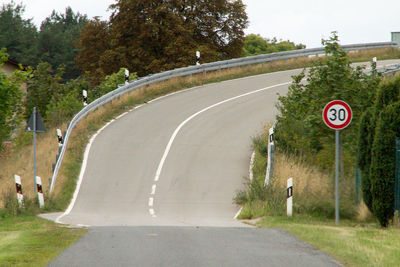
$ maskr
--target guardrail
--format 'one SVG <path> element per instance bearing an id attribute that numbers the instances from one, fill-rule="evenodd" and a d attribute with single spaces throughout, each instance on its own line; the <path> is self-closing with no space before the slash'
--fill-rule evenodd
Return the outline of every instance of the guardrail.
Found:
<path id="1" fill-rule="evenodd" d="M 64 138 L 64 142 L 51 179 L 50 192 L 54 189 L 59 170 L 61 166 L 66 149 L 67 149 L 68 141 L 72 131 L 79 121 L 84 118 L 95 109 L 125 94 L 147 85 L 149 85 L 167 80 L 172 78 L 188 76 L 201 73 L 205 74 L 210 71 L 216 71 L 224 69 L 232 68 L 281 60 L 312 56 L 317 56 L 325 53 L 324 48 L 314 48 L 310 49 L 305 49 L 247 57 L 209 63 L 181 68 L 150 75 L 130 82 L 126 85 L 122 86 L 111 92 L 95 100 L 82 109 L 78 114 L 76 114 L 69 124 Z M 398 44 L 394 42 L 381 42 L 379 43 L 345 45 L 341 47 L 348 51 L 354 51 L 383 48 L 398 47 Z"/>

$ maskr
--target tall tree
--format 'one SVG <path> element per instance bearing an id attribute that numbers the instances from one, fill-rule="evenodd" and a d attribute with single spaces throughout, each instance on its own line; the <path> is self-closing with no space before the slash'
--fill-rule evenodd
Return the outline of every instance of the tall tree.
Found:
<path id="1" fill-rule="evenodd" d="M 86 72 L 88 72 L 91 79 L 91 84 L 96 85 L 100 83 L 102 77 L 106 77 L 106 73 L 111 73 L 114 71 L 112 69 L 108 69 L 109 65 L 104 63 L 105 51 L 110 51 L 111 47 L 110 42 L 109 26 L 108 22 L 99 20 L 96 16 L 93 20 L 90 20 L 82 30 L 80 34 L 80 37 L 76 45 L 80 50 L 75 60 L 78 67 Z"/>
<path id="2" fill-rule="evenodd" d="M 195 64 L 195 51 L 200 50 L 202 54 L 202 62 L 206 62 L 242 56 L 244 29 L 247 25 L 247 17 L 244 6 L 241 0 L 230 1 L 226 0 L 209 1 L 195 0 L 163 0 L 159 1 L 141 0 L 120 0 L 110 7 L 113 11 L 110 20 L 109 29 L 110 45 L 99 58 L 100 67 L 106 75 L 115 72 L 121 67 L 126 67 L 137 72 L 140 76 L 165 70 Z M 79 42 L 80 52 L 77 59 L 84 72 L 90 70 L 89 63 L 82 62 L 85 58 L 85 51 L 92 49 L 84 42 Z"/>
<path id="3" fill-rule="evenodd" d="M 9 4 L 3 4 L 0 10 L 0 48 L 6 47 L 11 59 L 26 65 L 36 65 L 38 61 L 37 58 L 37 49 L 36 45 L 38 32 L 31 19 L 23 19 L 22 16 L 24 12 L 24 7 L 11 1 Z"/>
<path id="4" fill-rule="evenodd" d="M 79 50 L 75 47 L 75 43 L 79 40 L 81 30 L 87 22 L 87 16 L 79 13 L 74 13 L 70 7 L 67 7 L 64 14 L 58 14 L 57 12 L 53 11 L 51 15 L 44 20 L 41 25 L 38 41 L 38 52 L 41 61 L 50 63 L 54 69 L 58 68 L 61 64 L 65 66 L 65 72 L 63 77 L 66 79 L 77 78 L 80 74 L 80 70 L 75 65 L 75 58 Z"/>

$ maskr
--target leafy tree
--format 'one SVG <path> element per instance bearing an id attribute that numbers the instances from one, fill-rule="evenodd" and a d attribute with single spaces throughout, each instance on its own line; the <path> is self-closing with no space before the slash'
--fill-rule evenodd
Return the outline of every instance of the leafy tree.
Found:
<path id="1" fill-rule="evenodd" d="M 332 130 L 325 126 L 321 117 L 322 108 L 330 101 L 336 99 L 342 99 L 352 106 L 353 116 L 352 125 L 344 130 L 341 135 L 343 143 L 345 156 L 348 155 L 348 163 L 353 164 L 354 160 L 350 155 L 355 154 L 358 146 L 352 141 L 357 140 L 360 117 L 362 113 L 372 103 L 377 84 L 380 80 L 379 76 L 364 74 L 362 67 L 353 68 L 344 50 L 340 47 L 337 34 L 333 31 L 332 38 L 323 41 L 327 56 L 321 61 L 315 63 L 308 71 L 307 78 L 304 70 L 300 75 L 293 76 L 293 81 L 286 96 L 280 96 L 278 107 L 280 114 L 277 118 L 278 122 L 276 136 L 278 146 L 285 151 L 307 155 L 312 157 L 315 163 L 324 168 L 329 168 L 333 165 L 334 143 L 334 135 Z M 306 83 L 302 82 L 306 76 Z"/>
<path id="2" fill-rule="evenodd" d="M 37 47 L 36 45 L 38 32 L 31 19 L 23 19 L 22 16 L 24 12 L 24 7 L 11 1 L 9 4 L 3 4 L 0 10 L 0 48 L 5 47 L 10 55 L 10 59 L 26 65 L 36 65 L 38 61 L 37 58 Z"/>
<path id="3" fill-rule="evenodd" d="M 80 38 L 76 44 L 80 49 L 79 54 L 76 58 L 76 63 L 83 71 L 89 72 L 92 86 L 98 85 L 103 77 L 108 73 L 112 72 L 112 69 L 109 69 L 109 65 L 105 63 L 104 58 L 107 58 L 104 51 L 111 51 L 109 28 L 108 22 L 104 21 L 100 21 L 99 18 L 95 18 L 89 21 L 82 30 L 80 34 Z"/>
<path id="4" fill-rule="evenodd" d="M 30 73 L 29 71 L 22 72 L 17 70 L 9 78 L 5 73 L 0 72 L 0 147 L 3 142 L 9 138 L 12 131 L 18 126 L 20 122 L 23 104 L 22 103 L 23 93 L 21 87 L 21 83 L 25 81 L 28 77 Z M 7 60 L 8 60 L 8 56 L 3 48 L 0 52 L 0 69 Z"/>
<path id="5" fill-rule="evenodd" d="M 243 51 L 244 56 L 251 56 L 271 53 L 287 51 L 306 48 L 306 46 L 302 44 L 295 45 L 295 43 L 288 41 L 282 41 L 282 40 L 278 42 L 276 38 L 273 38 L 272 40 L 262 37 L 258 34 L 250 34 L 245 37 Z"/>
<path id="6" fill-rule="evenodd" d="M 41 114 L 45 115 L 47 111 L 47 107 L 52 98 L 56 102 L 61 99 L 62 95 L 64 94 L 63 89 L 64 89 L 61 83 L 64 70 L 63 66 L 60 66 L 55 72 L 49 63 L 44 62 L 39 64 L 36 69 L 34 73 L 32 78 L 27 82 L 27 97 L 25 105 L 26 107 L 26 117 L 29 117 L 32 112 L 33 107 L 37 107 Z"/>
<path id="7" fill-rule="evenodd" d="M 131 70 L 136 70 L 142 76 L 151 73 L 155 73 L 165 70 L 195 64 L 195 51 L 200 50 L 204 62 L 241 56 L 244 36 L 243 30 L 247 25 L 247 17 L 242 0 L 229 1 L 225 0 L 211 1 L 189 0 L 158 1 L 140 0 L 120 0 L 110 6 L 113 11 L 108 27 L 100 21 L 94 21 L 84 29 L 81 40 L 78 44 L 80 51 L 77 60 L 83 71 L 90 71 L 93 76 L 110 74 L 119 70 L 122 65 Z M 109 44 L 100 43 L 100 55 L 96 57 L 86 55 L 94 55 L 98 47 L 90 45 L 109 35 Z M 91 65 L 91 58 L 99 59 L 97 63 Z M 96 34 L 91 37 L 92 32 Z"/>
<path id="8" fill-rule="evenodd" d="M 41 62 L 49 62 L 55 70 L 61 65 L 65 65 L 65 71 L 63 77 L 66 79 L 77 78 L 80 74 L 80 70 L 75 65 L 75 58 L 79 50 L 75 47 L 75 43 L 79 40 L 81 30 L 87 22 L 87 16 L 79 13 L 74 13 L 70 7 L 66 7 L 65 14 L 59 14 L 53 11 L 51 15 L 42 22 L 38 39 L 38 51 Z"/>

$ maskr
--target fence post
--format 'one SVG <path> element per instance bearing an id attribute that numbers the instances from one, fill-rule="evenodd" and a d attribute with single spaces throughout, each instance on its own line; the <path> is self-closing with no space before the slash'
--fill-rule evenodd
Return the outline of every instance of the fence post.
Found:
<path id="1" fill-rule="evenodd" d="M 396 138 L 396 159 L 395 178 L 395 210 L 397 210 L 400 214 L 400 139 L 398 138 Z"/>
<path id="2" fill-rule="evenodd" d="M 360 193 L 361 181 L 361 177 L 360 170 L 357 165 L 355 169 L 355 195 L 356 199 L 355 200 L 357 206 L 360 202 Z"/>

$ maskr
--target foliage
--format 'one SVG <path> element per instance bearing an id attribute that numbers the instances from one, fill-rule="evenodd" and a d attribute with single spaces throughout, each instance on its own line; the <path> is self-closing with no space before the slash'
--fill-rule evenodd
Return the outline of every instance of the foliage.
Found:
<path id="1" fill-rule="evenodd" d="M 32 21 L 32 19 L 23 19 L 24 7 L 11 1 L 9 4 L 3 4 L 0 10 L 0 48 L 7 48 L 7 50 L 10 55 L 10 59 L 26 65 L 36 65 L 38 61 L 37 58 L 37 48 L 36 44 L 37 38 L 37 30 Z"/>
<path id="2" fill-rule="evenodd" d="M 37 107 L 39 112 L 43 115 L 45 115 L 47 111 L 47 106 L 53 98 L 57 102 L 63 95 L 62 76 L 64 73 L 64 69 L 62 65 L 54 72 L 50 64 L 45 62 L 38 65 L 34 73 L 32 78 L 27 82 L 27 99 L 25 105 L 26 108 L 25 113 L 26 118 L 28 118 L 32 112 L 33 107 Z"/>
<path id="3" fill-rule="evenodd" d="M 373 106 L 363 113 L 359 133 L 358 163 L 362 171 L 362 185 L 364 201 L 383 227 L 387 227 L 389 220 L 393 217 L 394 201 L 395 158 L 395 138 L 400 136 L 400 128 L 398 125 L 400 121 L 398 114 L 400 114 L 400 103 L 399 99 L 400 87 L 400 77 L 393 79 L 387 79 L 380 83 L 375 97 Z"/>
<path id="4" fill-rule="evenodd" d="M 87 16 L 79 13 L 74 13 L 70 7 L 66 7 L 65 14 L 59 14 L 53 11 L 51 15 L 42 22 L 38 39 L 38 52 L 40 61 L 47 62 L 51 64 L 53 68 L 57 68 L 63 64 L 65 67 L 65 71 L 63 77 L 66 79 L 77 78 L 80 74 L 80 70 L 75 67 L 75 58 L 79 50 L 75 46 L 75 42 L 79 39 L 80 33 L 82 29 L 87 22 Z"/>
<path id="5" fill-rule="evenodd" d="M 19 123 L 21 118 L 22 108 L 23 107 L 22 103 L 23 93 L 21 87 L 22 82 L 26 80 L 30 73 L 30 70 L 24 72 L 17 70 L 9 77 L 4 73 L 0 72 L 0 146 L 4 141 L 10 137 L 12 131 L 17 127 Z M 0 52 L 0 69 L 4 63 L 8 59 L 8 55 L 6 53 L 4 48 Z"/>
<path id="6" fill-rule="evenodd" d="M 93 81 L 98 80 L 98 76 L 110 74 L 119 70 L 122 66 L 132 70 L 137 70 L 139 76 L 194 64 L 195 60 L 195 51 L 199 50 L 202 54 L 201 58 L 202 62 L 206 62 L 242 56 L 244 29 L 247 25 L 247 17 L 244 6 L 241 0 L 230 1 L 226 0 L 210 1 L 191 0 L 187 1 L 177 0 L 173 1 L 125 0 L 119 0 L 109 8 L 113 11 L 108 24 L 95 19 L 84 28 L 78 45 L 80 52 L 76 60 L 84 72 L 89 70 Z"/>
<path id="7" fill-rule="evenodd" d="M 351 67 L 351 63 L 345 51 L 340 47 L 337 34 L 334 32 L 329 40 L 323 40 L 326 56 L 323 60 L 317 62 L 309 69 L 307 77 L 305 69 L 301 74 L 293 77 L 293 81 L 286 96 L 280 96 L 278 107 L 280 114 L 277 118 L 276 140 L 278 147 L 287 152 L 306 155 L 314 159 L 314 163 L 323 168 L 332 168 L 334 157 L 326 157 L 334 154 L 334 132 L 325 126 L 321 117 L 321 113 L 325 105 L 332 100 L 339 99 L 346 101 L 351 106 L 353 113 L 353 120 L 351 125 L 340 133 L 345 153 L 355 153 L 357 146 L 355 142 L 361 113 L 372 101 L 376 87 L 381 78 L 377 74 L 369 75 L 363 73 L 364 67 Z M 354 159 L 350 159 L 346 164 L 353 165 Z M 305 77 L 306 82 L 302 83 Z"/>
<path id="8" fill-rule="evenodd" d="M 270 39 L 264 38 L 257 34 L 250 34 L 245 37 L 243 51 L 244 56 L 251 56 L 271 53 L 287 51 L 299 49 L 304 49 L 307 47 L 302 44 L 296 44 L 288 40 L 284 41 L 280 40 L 279 43 L 276 38 Z"/>
<path id="9" fill-rule="evenodd" d="M 63 89 L 64 95 L 57 101 L 54 95 L 51 100 L 47 106 L 46 117 L 47 121 L 52 125 L 56 126 L 65 121 L 70 119 L 77 113 L 81 110 L 83 106 L 82 95 L 82 90 L 89 91 L 89 82 L 84 78 L 79 78 L 75 80 L 70 80 L 67 84 L 63 85 Z"/>
<path id="10" fill-rule="evenodd" d="M 96 86 L 100 83 L 102 78 L 106 76 L 105 72 L 106 73 L 112 73 L 113 71 L 111 67 L 106 63 L 105 59 L 106 59 L 105 55 L 102 55 L 102 52 L 110 50 L 110 44 L 109 27 L 107 21 L 101 21 L 97 18 L 89 21 L 81 31 L 79 40 L 77 41 L 77 45 L 80 49 L 79 54 L 76 58 L 76 64 L 83 70 L 89 73 L 90 81 L 92 86 Z"/>

